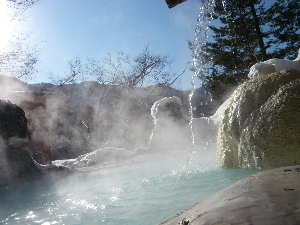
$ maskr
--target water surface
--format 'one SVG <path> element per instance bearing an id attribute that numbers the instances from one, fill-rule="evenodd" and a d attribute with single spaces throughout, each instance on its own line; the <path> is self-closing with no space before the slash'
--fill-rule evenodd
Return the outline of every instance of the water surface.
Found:
<path id="1" fill-rule="evenodd" d="M 156 224 L 195 203 L 219 191 L 256 171 L 238 169 L 226 170 L 218 168 L 215 164 L 211 163 L 202 166 L 194 165 L 188 171 L 186 166 L 172 163 L 165 159 L 161 159 L 154 162 L 142 162 L 134 164 L 74 174 L 66 177 L 54 177 L 16 187 L 0 190 L 0 224 L 40 224 L 44 225 L 57 224 L 75 225 L 84 224 L 127 225 L 151 225 Z"/>

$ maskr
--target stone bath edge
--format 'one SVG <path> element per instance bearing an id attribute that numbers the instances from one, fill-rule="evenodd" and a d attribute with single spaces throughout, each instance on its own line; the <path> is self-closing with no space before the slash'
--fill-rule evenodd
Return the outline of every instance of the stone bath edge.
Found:
<path id="1" fill-rule="evenodd" d="M 263 171 L 249 176 L 243 179 L 210 197 L 202 201 L 196 203 L 189 207 L 185 210 L 159 223 L 159 225 L 176 225 L 180 224 L 184 225 L 221 224 L 254 224 L 258 225 L 262 224 L 266 225 L 270 224 L 300 224 L 300 165 L 295 166 L 289 166 Z"/>

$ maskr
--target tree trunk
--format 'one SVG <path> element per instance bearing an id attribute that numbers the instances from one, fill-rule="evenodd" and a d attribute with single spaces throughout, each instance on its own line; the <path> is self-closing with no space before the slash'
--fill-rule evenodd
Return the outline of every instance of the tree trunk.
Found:
<path id="1" fill-rule="evenodd" d="M 249 3 L 251 10 L 252 15 L 254 19 L 255 27 L 259 43 L 261 55 L 262 55 L 264 61 L 268 60 L 268 59 L 265 46 L 264 43 L 261 31 L 258 16 L 257 18 L 256 10 L 253 3 Z"/>

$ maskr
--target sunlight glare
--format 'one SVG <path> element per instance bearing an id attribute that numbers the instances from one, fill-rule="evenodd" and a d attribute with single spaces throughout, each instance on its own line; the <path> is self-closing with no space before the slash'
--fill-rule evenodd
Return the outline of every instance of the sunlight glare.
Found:
<path id="1" fill-rule="evenodd" d="M 5 47 L 10 37 L 11 31 L 10 21 L 9 16 L 8 8 L 6 2 L 7 1 L 0 1 L 0 34 L 1 32 L 0 39 L 0 50 Z"/>

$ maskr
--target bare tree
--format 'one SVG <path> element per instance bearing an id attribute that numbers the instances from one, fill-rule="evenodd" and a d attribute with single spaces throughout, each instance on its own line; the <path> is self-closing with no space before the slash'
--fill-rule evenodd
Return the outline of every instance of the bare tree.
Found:
<path id="1" fill-rule="evenodd" d="M 158 83 L 169 84 L 171 83 L 171 79 L 177 75 L 171 72 L 171 66 L 174 61 L 169 55 L 156 54 L 149 49 L 149 45 L 147 45 L 139 55 L 133 59 L 133 65 L 131 70 L 127 77 L 126 82 L 128 86 L 143 86 L 145 83 L 148 84 Z"/>
<path id="2" fill-rule="evenodd" d="M 2 75 L 11 76 L 27 80 L 32 78 L 37 71 L 35 67 L 38 59 L 38 45 L 31 46 L 26 43 L 30 36 L 29 34 L 18 33 L 16 30 L 15 33 L 3 49 L 0 49 L 0 72 Z M 8 0 L 7 4 L 11 9 L 10 20 L 22 20 L 20 17 L 25 11 L 41 0 Z"/>
<path id="3" fill-rule="evenodd" d="M 35 67 L 38 60 L 38 46 L 30 46 L 24 41 L 17 39 L 15 40 L 10 40 L 6 47 L 0 52 L 0 72 L 2 75 L 11 76 L 27 80 L 31 79 L 37 71 Z"/>
<path id="4" fill-rule="evenodd" d="M 78 57 L 76 57 L 72 60 L 68 61 L 68 70 L 69 71 L 65 72 L 65 76 L 61 77 L 56 77 L 58 76 L 53 75 L 53 73 L 50 73 L 50 79 L 54 84 L 61 85 L 61 86 L 67 84 L 74 84 L 83 80 L 83 75 L 85 72 L 83 69 L 83 65 L 82 60 Z"/>
<path id="5" fill-rule="evenodd" d="M 20 18 L 21 14 L 22 16 L 24 12 L 39 2 L 41 1 L 39 0 L 9 0 L 6 2 L 10 3 L 8 5 L 12 10 L 10 17 L 11 15 L 11 20 L 21 20 L 25 18 Z"/>
<path id="6" fill-rule="evenodd" d="M 132 57 L 122 52 L 120 52 L 115 56 L 109 53 L 100 61 L 94 58 L 88 58 L 84 61 L 78 57 L 68 62 L 68 70 L 62 78 L 56 78 L 52 75 L 50 78 L 55 84 L 69 84 L 87 80 L 95 80 L 102 84 L 117 85 L 130 87 L 145 86 L 156 84 L 172 85 L 178 79 L 178 75 L 172 71 L 171 67 L 174 61 L 169 55 L 157 54 L 150 50 L 149 45 L 146 45 L 140 54 L 134 57 Z"/>
<path id="7" fill-rule="evenodd" d="M 128 68 L 130 65 L 130 57 L 126 54 L 123 52 L 119 52 L 116 57 L 110 53 L 106 53 L 108 54 L 103 58 L 102 63 L 102 70 L 103 72 L 99 74 L 93 74 L 96 75 L 98 81 L 102 80 L 102 82 L 104 78 L 105 83 L 113 85 L 119 85 L 126 86 L 126 81 L 125 77 L 127 76 L 128 72 Z"/>

